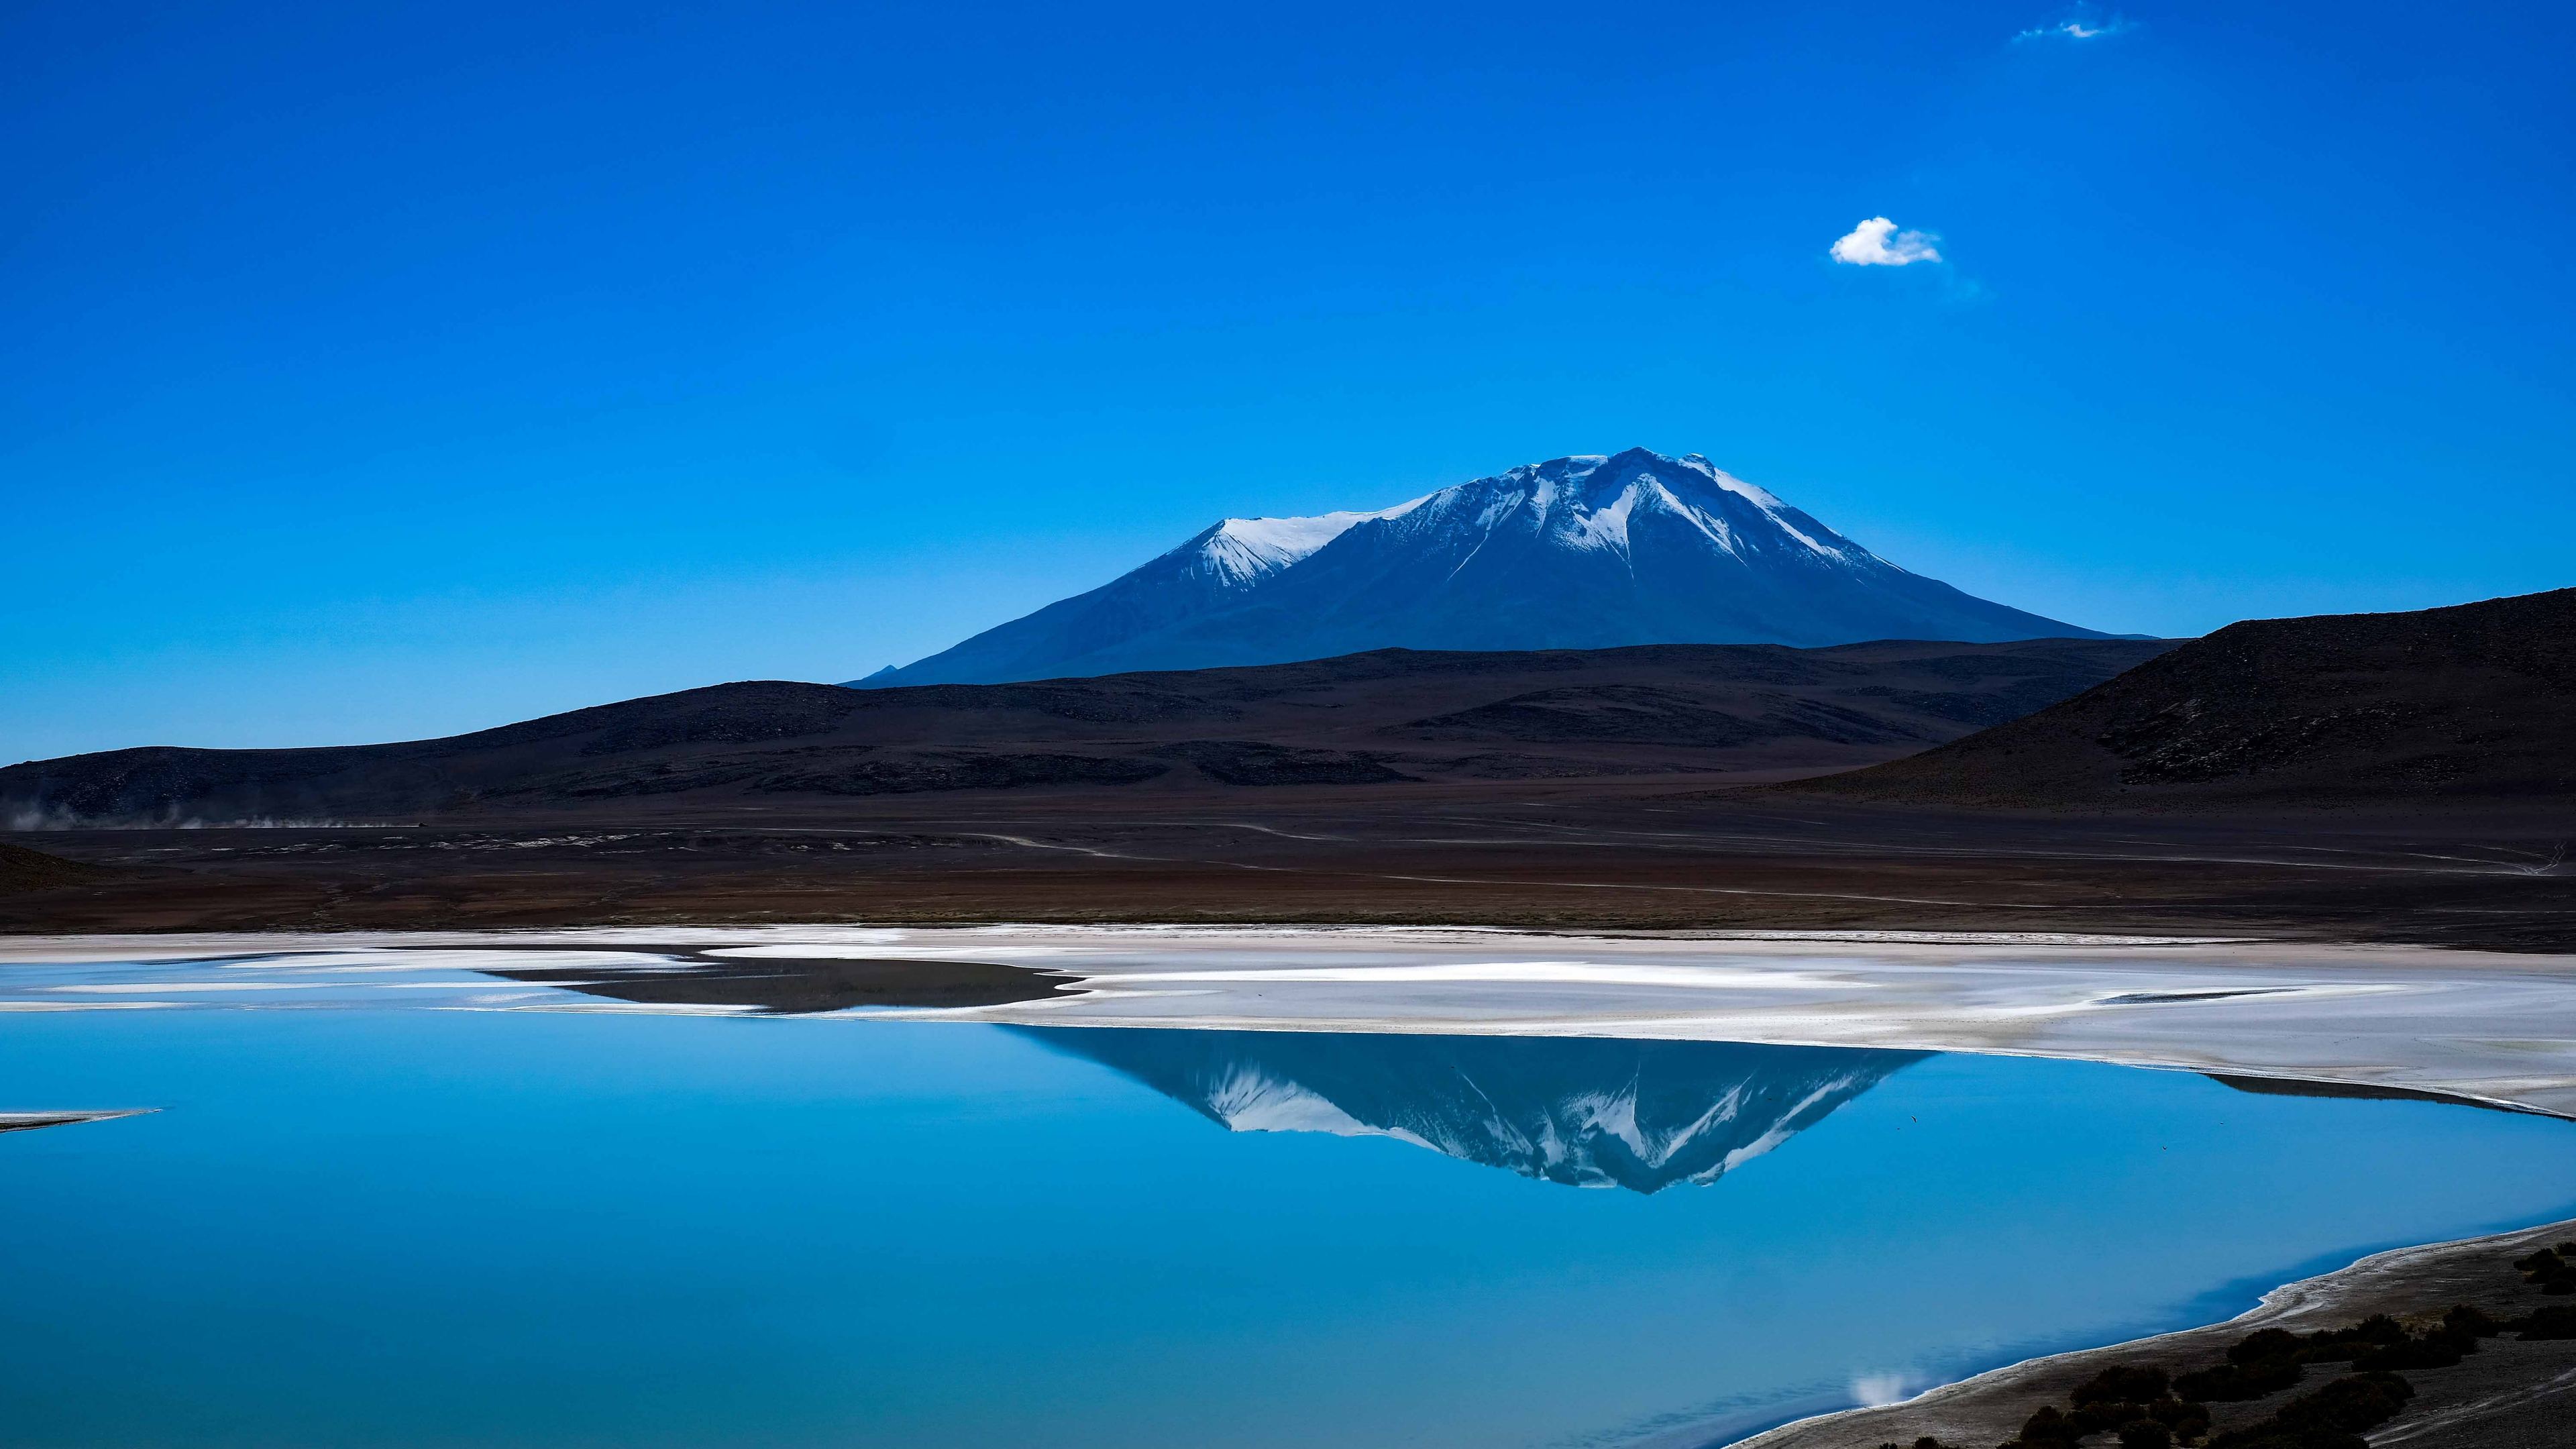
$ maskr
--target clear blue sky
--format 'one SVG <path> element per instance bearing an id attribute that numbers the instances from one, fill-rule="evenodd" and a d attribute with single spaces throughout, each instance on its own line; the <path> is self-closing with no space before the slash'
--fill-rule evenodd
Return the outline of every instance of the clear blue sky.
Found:
<path id="1" fill-rule="evenodd" d="M 921 6 L 443 3 L 432 5 L 7 6 L 0 22 L 0 495 L 15 586 L 0 617 L 0 760 L 142 743 L 298 744 L 421 736 L 726 678 L 852 678 L 1109 578 L 1221 516 L 1381 505 L 1530 459 L 1638 445 L 1705 453 L 1907 566 L 2016 605 L 2106 629 L 2193 634 L 2243 616 L 2421 606 L 2576 583 L 2575 33 L 2567 7 L 2158 3 L 2075 11 L 2034 3 Z M 1940 255 L 1903 266 L 1836 262 L 1834 241 L 1882 215 Z"/>

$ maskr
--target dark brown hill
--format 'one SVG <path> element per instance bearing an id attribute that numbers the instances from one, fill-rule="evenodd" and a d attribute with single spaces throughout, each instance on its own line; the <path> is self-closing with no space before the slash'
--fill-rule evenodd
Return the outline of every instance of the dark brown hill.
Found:
<path id="1" fill-rule="evenodd" d="M 2576 803 L 2576 588 L 2416 612 L 2241 622 L 2189 643 L 2063 703 L 1910 758 L 1781 789 L 1870 801 L 2050 808 L 2190 808 Z"/>
<path id="2" fill-rule="evenodd" d="M 1009 791 L 1129 798 L 1135 792 L 1223 792 L 1266 787 L 1757 772 L 1756 778 L 1847 768 L 1909 753 L 2066 698 L 2170 647 L 2162 641 L 2044 640 L 1989 644 L 1884 642 L 1805 651 L 1772 646 L 1658 646 L 1592 651 L 1441 653 L 1388 650 L 1295 664 L 1004 684 L 868 689 L 782 682 L 730 684 L 596 707 L 452 738 L 382 745 L 280 750 L 130 749 L 20 764 L 0 771 L 0 817 L 35 825 L 254 822 L 409 822 L 571 812 L 588 817 L 721 811 L 926 792 Z"/>
<path id="3" fill-rule="evenodd" d="M 71 861 L 46 853 L 0 842 L 0 894 L 51 889 L 56 887 L 96 883 L 114 877 L 118 872 L 97 866 Z"/>

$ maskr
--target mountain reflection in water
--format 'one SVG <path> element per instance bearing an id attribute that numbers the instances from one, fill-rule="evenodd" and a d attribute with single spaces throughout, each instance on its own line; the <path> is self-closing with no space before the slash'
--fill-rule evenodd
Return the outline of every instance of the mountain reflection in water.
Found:
<path id="1" fill-rule="evenodd" d="M 1927 1053 L 1676 1041 L 1146 1029 L 1013 1027 L 1058 1051 L 1108 1065 L 1236 1131 L 1301 1131 L 1394 1137 L 1459 1158 L 1562 1184 L 1654 1192 L 1678 1182 L 1707 1183 L 1774 1147 Z"/>

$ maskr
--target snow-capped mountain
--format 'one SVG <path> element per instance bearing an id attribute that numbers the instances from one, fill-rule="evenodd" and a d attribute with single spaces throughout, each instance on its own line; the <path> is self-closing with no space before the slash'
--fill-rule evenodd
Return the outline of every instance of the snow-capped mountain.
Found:
<path id="1" fill-rule="evenodd" d="M 1650 1193 L 1679 1182 L 1706 1183 L 1777 1146 L 1923 1054 L 1907 1052 L 1665 1041 L 1212 1031 L 1019 1028 L 1059 1050 L 1112 1066 L 1237 1132 L 1285 1131 L 1387 1137 L 1548 1182 Z"/>
<path id="2" fill-rule="evenodd" d="M 2038 637 L 2103 637 L 2096 632 L 1984 600 L 1895 566 L 1766 491 L 1728 475 L 1698 455 L 1675 458 L 1635 448 L 1613 456 L 1576 456 L 1523 466 L 1380 510 L 1273 519 L 1227 519 L 1117 580 L 982 633 L 930 658 L 873 675 L 862 684 L 997 682 L 1142 670 L 1278 663 L 1390 647 L 1475 650 L 1608 647 L 1652 643 L 1772 643 L 1806 647 L 1894 638 L 1987 642 Z"/>

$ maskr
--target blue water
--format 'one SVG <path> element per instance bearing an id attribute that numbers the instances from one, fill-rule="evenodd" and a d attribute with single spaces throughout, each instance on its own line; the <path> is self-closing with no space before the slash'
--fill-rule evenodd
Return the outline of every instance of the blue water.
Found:
<path id="1" fill-rule="evenodd" d="M 0 1135 L 0 1441 L 17 1446 L 1496 1446 L 1714 1442 L 1782 1417 L 2048 1349 L 2108 1340 L 2242 1309 L 2261 1286 L 2374 1249 L 2576 1214 L 2576 1129 L 2558 1121 L 2425 1103 L 2252 1096 L 2191 1075 L 2028 1060 L 1699 1044 L 1030 1029 L 915 1022 L 517 1012 L 148 1010 L 0 1016 L 0 1109 L 158 1106 L 152 1115 Z"/>

